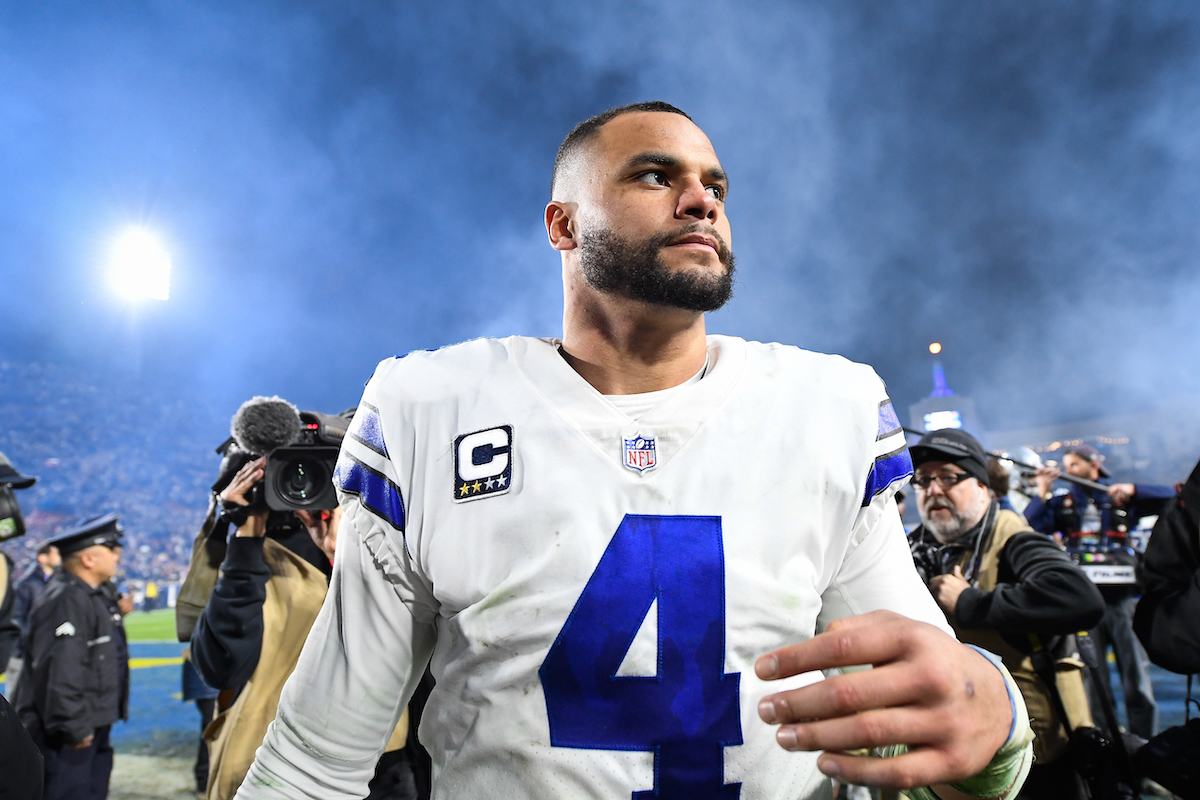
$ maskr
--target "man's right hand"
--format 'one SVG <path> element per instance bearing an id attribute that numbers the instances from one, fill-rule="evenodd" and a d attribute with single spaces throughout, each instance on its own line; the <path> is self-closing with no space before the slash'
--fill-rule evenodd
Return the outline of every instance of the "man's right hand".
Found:
<path id="1" fill-rule="evenodd" d="M 94 740 L 94 734 L 89 734 L 84 740 L 69 746 L 73 749 L 85 749 L 91 746 Z"/>
<path id="2" fill-rule="evenodd" d="M 245 498 L 253 486 L 263 478 L 266 458 L 261 457 L 245 464 L 236 474 L 231 482 L 218 496 L 224 502 L 248 507 L 249 501 Z M 246 538 L 260 538 L 265 536 L 268 513 L 266 510 L 248 515 L 246 522 L 236 530 L 235 536 Z"/>
<path id="3" fill-rule="evenodd" d="M 1038 497 L 1044 498 L 1051 490 L 1052 485 L 1063 473 L 1056 467 L 1043 466 L 1038 469 L 1035 476 L 1036 484 L 1036 489 Z"/>

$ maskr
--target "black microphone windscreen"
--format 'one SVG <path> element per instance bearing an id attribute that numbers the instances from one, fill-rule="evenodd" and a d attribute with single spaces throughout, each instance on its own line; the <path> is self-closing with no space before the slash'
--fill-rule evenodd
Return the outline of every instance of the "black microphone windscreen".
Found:
<path id="1" fill-rule="evenodd" d="M 231 420 L 231 434 L 239 447 L 243 450 L 256 455 L 264 455 L 278 447 L 289 445 L 298 438 L 301 428 L 301 422 L 297 408 L 282 398 L 257 396 L 243 403 Z"/>

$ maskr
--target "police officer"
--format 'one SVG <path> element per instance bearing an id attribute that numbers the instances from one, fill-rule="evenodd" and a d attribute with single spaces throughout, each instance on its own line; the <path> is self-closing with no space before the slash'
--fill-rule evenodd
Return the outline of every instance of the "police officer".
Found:
<path id="1" fill-rule="evenodd" d="M 102 800 L 107 794 L 114 753 L 108 741 L 111 724 L 127 716 L 129 677 L 121 610 L 104 585 L 115 575 L 121 552 L 121 527 L 115 513 L 86 519 L 54 541 L 64 561 L 32 608 L 22 642 L 27 664 L 18 688 L 17 711 L 45 757 L 45 800 Z"/>

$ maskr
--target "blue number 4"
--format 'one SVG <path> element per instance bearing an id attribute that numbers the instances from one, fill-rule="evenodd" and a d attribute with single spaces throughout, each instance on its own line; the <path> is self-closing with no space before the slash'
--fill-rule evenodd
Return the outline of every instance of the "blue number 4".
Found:
<path id="1" fill-rule="evenodd" d="M 551 743 L 558 747 L 605 750 L 654 751 L 655 789 L 633 793 L 634 800 L 727 800 L 740 797 L 740 784 L 724 784 L 724 747 L 742 743 L 739 707 L 739 673 L 724 672 L 725 646 L 724 560 L 720 517 L 626 515 L 538 671 L 547 703 Z M 618 676 L 618 671 L 646 615 L 657 600 L 658 674 L 648 677 Z"/>

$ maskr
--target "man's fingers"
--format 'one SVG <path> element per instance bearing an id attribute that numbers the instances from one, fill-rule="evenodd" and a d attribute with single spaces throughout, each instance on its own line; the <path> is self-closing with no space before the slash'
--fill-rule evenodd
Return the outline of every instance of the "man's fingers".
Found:
<path id="1" fill-rule="evenodd" d="M 919 748 L 893 758 L 877 758 L 865 756 L 852 756 L 840 753 L 826 752 L 818 758 L 818 769 L 844 783 L 905 789 L 957 780 L 955 770 L 948 765 L 958 765 L 954 759 L 948 759 L 945 752 L 931 748 Z"/>
<path id="2" fill-rule="evenodd" d="M 237 476 L 244 476 L 262 467 L 265 463 L 265 457 L 260 457 L 244 464 L 238 471 Z"/>
<path id="3" fill-rule="evenodd" d="M 887 612 L 875 612 L 871 614 L 838 620 L 824 632 L 807 641 L 785 647 L 763 656 L 756 663 L 756 675 L 764 680 L 781 679 L 806 672 L 838 667 L 885 663 L 896 658 L 910 646 L 909 638 L 919 626 L 904 618 Z"/>
<path id="4" fill-rule="evenodd" d="M 781 726 L 776 732 L 777 743 L 786 750 L 801 751 L 838 751 L 880 747 L 896 743 L 919 744 L 937 742 L 945 729 L 945 722 L 926 712 L 904 708 L 889 708 L 875 710 L 840 718 Z"/>
<path id="5" fill-rule="evenodd" d="M 908 705 L 916 701 L 920 686 L 929 680 L 929 676 L 899 667 L 885 666 L 876 669 L 835 676 L 800 688 L 768 696 L 761 701 L 759 707 L 759 717 L 769 724 L 785 724 L 850 716 L 871 709 Z"/>

